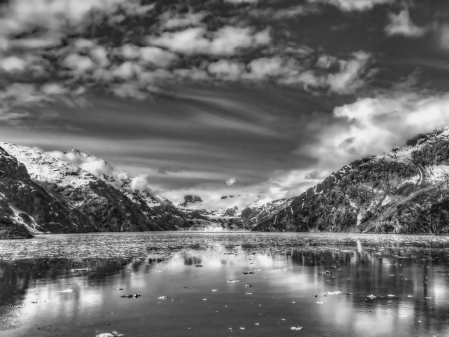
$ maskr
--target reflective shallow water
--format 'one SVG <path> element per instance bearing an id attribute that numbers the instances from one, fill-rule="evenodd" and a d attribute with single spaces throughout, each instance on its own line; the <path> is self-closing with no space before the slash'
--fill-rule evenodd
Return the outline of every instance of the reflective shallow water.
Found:
<path id="1" fill-rule="evenodd" d="M 391 236 L 288 234 L 203 234 L 148 233 L 142 234 L 64 235 L 39 237 L 29 241 L 7 241 L 0 243 L 0 307 L 0 336 L 95 336 L 100 333 L 116 331 L 128 337 L 137 336 L 443 336 L 449 335 L 449 261 L 448 238 Z M 137 298 L 120 296 L 140 294 Z"/>

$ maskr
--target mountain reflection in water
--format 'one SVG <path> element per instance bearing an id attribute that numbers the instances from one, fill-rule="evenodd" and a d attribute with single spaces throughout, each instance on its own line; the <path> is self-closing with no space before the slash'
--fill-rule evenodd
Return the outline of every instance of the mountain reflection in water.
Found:
<path id="1" fill-rule="evenodd" d="M 127 337 L 150 336 L 401 336 L 448 336 L 449 296 L 449 274 L 448 251 L 440 246 L 428 248 L 405 245 L 371 245 L 355 240 L 353 245 L 342 246 L 304 245 L 299 249 L 290 245 L 282 245 L 283 234 L 269 236 L 270 244 L 248 244 L 244 234 L 240 234 L 230 241 L 228 236 L 198 235 L 202 243 L 194 247 L 162 251 L 154 261 L 154 254 L 139 258 L 104 258 L 98 257 L 78 259 L 34 258 L 0 261 L 0 335 L 5 337 L 38 336 L 95 336 L 100 333 L 118 331 Z M 138 298 L 125 298 L 120 296 L 140 294 Z M 188 236 L 179 235 L 180 245 Z M 292 330 L 292 327 L 303 327 L 302 331 Z M 74 292 L 61 292 L 70 288 Z M 241 280 L 234 283 L 228 280 Z"/>

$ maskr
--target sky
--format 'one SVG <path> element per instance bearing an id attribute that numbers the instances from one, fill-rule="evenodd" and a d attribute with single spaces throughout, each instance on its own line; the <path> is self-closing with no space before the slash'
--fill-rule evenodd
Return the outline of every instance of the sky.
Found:
<path id="1" fill-rule="evenodd" d="M 55 151 L 64 159 L 62 152 L 75 148 L 105 160 L 118 170 L 137 176 L 151 190 L 180 203 L 184 194 L 196 194 L 206 199 L 236 193 L 264 193 L 267 200 L 295 196 L 321 181 L 332 172 L 357 159 L 390 151 L 418 134 L 449 125 L 449 3 L 443 0 L 163 0 L 0 0 L 0 140 Z M 243 185 L 227 186 L 224 181 L 235 176 Z M 94 172 L 101 172 L 103 165 L 97 165 Z"/>

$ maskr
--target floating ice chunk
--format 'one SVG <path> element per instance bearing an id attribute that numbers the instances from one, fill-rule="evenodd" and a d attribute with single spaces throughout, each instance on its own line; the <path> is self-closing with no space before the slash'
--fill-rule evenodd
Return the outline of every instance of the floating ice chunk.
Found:
<path id="1" fill-rule="evenodd" d="M 343 294 L 342 292 L 338 291 L 333 291 L 331 292 L 324 292 L 324 295 L 339 295 Z"/>
<path id="2" fill-rule="evenodd" d="M 303 329 L 303 327 L 299 326 L 297 327 L 291 327 L 291 330 L 297 330 L 298 331 Z"/>
<path id="3" fill-rule="evenodd" d="M 212 289 L 213 292 L 216 292 L 218 290 L 216 289 Z"/>
<path id="4" fill-rule="evenodd" d="M 70 272 L 77 272 L 84 271 L 88 271 L 91 269 L 87 268 L 75 268 L 70 270 L 72 271 Z"/>

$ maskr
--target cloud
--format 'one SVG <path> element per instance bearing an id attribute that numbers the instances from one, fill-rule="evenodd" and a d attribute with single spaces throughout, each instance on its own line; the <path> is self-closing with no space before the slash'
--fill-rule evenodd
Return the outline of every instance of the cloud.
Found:
<path id="1" fill-rule="evenodd" d="M 38 90 L 34 84 L 13 83 L 2 90 L 0 90 L 0 119 L 5 122 L 10 122 L 13 124 L 17 124 L 21 121 L 29 117 L 30 113 L 25 110 L 26 108 L 39 106 L 51 100 L 47 96 L 47 95 Z"/>
<path id="2" fill-rule="evenodd" d="M 261 58 L 253 60 L 248 64 L 248 68 L 250 69 L 250 73 L 249 78 L 256 78 L 261 79 L 273 76 L 278 76 L 289 70 L 289 67 L 283 67 L 284 61 L 281 57 L 274 57 L 272 58 Z"/>
<path id="3" fill-rule="evenodd" d="M 296 6 L 291 6 L 293 7 L 277 9 L 273 8 L 254 8 L 248 11 L 247 10 L 247 14 L 255 18 L 259 19 L 263 18 L 267 20 L 279 20 L 293 18 L 311 13 L 312 12 L 316 12 L 316 9 L 314 7 Z"/>
<path id="4" fill-rule="evenodd" d="M 131 82 L 126 82 L 124 83 L 116 84 L 112 85 L 111 90 L 116 96 L 124 98 L 133 98 L 142 101 L 148 99 L 152 97 L 145 89 L 145 87 L 138 84 L 139 83 Z"/>
<path id="5" fill-rule="evenodd" d="M 85 72 L 94 68 L 95 64 L 92 60 L 92 59 L 87 56 L 82 56 L 78 54 L 69 54 L 62 62 L 63 66 L 64 66 L 72 70 L 74 75 L 78 76 L 82 76 L 85 75 Z"/>
<path id="6" fill-rule="evenodd" d="M 372 98 L 360 98 L 352 103 L 336 107 L 333 112 L 333 121 L 323 126 L 316 136 L 314 143 L 299 148 L 297 155 L 307 155 L 316 158 L 317 164 L 310 172 L 315 171 L 308 176 L 297 181 L 306 182 L 307 178 L 324 177 L 355 160 L 374 155 L 390 152 L 392 148 L 404 146 L 406 141 L 420 133 L 426 133 L 445 126 L 449 126 L 449 94 L 439 95 L 431 97 L 426 97 L 420 94 L 410 93 L 398 93 Z"/>
<path id="7" fill-rule="evenodd" d="M 240 4 L 244 3 L 251 4 L 256 3 L 260 0 L 225 0 L 225 2 L 236 4 Z"/>
<path id="8" fill-rule="evenodd" d="M 230 80 L 234 81 L 240 78 L 242 74 L 246 71 L 246 66 L 243 64 L 238 62 L 226 60 L 221 60 L 216 62 L 210 63 L 207 68 L 210 73 L 218 77 L 226 80 Z"/>
<path id="9" fill-rule="evenodd" d="M 132 190 L 137 190 L 142 192 L 145 191 L 151 192 L 152 190 L 152 188 L 150 186 L 150 179 L 149 175 L 144 175 L 142 174 L 132 178 L 130 186 L 131 186 Z"/>
<path id="10" fill-rule="evenodd" d="M 123 173 L 116 170 L 116 169 L 104 160 L 92 155 L 87 155 L 83 153 L 79 152 L 80 151 L 75 149 L 67 152 L 55 151 L 48 152 L 48 154 L 56 158 L 73 164 L 90 173 L 96 177 L 106 181 L 119 189 L 122 185 L 122 183 L 118 176 Z"/>
<path id="11" fill-rule="evenodd" d="M 90 12 L 96 10 L 104 12 L 111 13 L 117 9 L 118 5 L 127 3 L 127 0 L 81 0 L 77 1 L 67 0 L 34 0 L 31 2 L 27 0 L 11 0 L 8 5 L 0 8 L 4 15 L 0 23 L 0 35 L 14 34 L 18 34 L 36 27 L 41 27 L 54 32 L 60 31 L 68 25 L 74 27 L 81 24 Z M 137 1 L 129 0 L 134 3 Z"/>
<path id="12" fill-rule="evenodd" d="M 330 73 L 322 74 L 318 73 L 313 70 L 308 70 L 300 74 L 298 77 L 286 79 L 286 82 L 294 81 L 305 84 L 307 90 L 313 90 L 313 88 L 318 88 L 325 89 L 332 92 L 340 94 L 347 94 L 352 93 L 361 87 L 365 84 L 364 76 L 369 62 L 371 58 L 371 55 L 365 52 L 360 51 L 353 54 L 353 57 L 348 60 L 337 60 L 333 58 L 326 58 L 326 66 L 329 68 L 333 62 L 338 65 L 339 71 L 334 73 Z M 321 57 L 316 65 L 320 68 L 323 68 L 323 61 Z"/>
<path id="13" fill-rule="evenodd" d="M 27 62 L 21 58 L 15 56 L 11 56 L 3 59 L 0 59 L 0 67 L 3 71 L 7 72 L 11 72 L 22 71 L 26 68 L 27 64 Z"/>
<path id="14" fill-rule="evenodd" d="M 394 35 L 402 35 L 408 37 L 415 38 L 423 36 L 427 30 L 426 28 L 419 27 L 413 24 L 410 17 L 408 10 L 404 10 L 395 16 L 394 12 L 389 14 L 390 22 L 385 28 L 386 34 L 391 36 Z"/>
<path id="15" fill-rule="evenodd" d="M 333 5 L 339 8 L 340 10 L 348 12 L 353 11 L 366 11 L 372 9 L 374 6 L 384 4 L 389 4 L 393 2 L 393 0 L 308 0 L 309 3 L 320 3 L 324 4 Z"/>
<path id="16" fill-rule="evenodd" d="M 135 60 L 139 61 L 142 66 L 148 65 L 152 65 L 158 67 L 167 67 L 177 60 L 178 58 L 176 55 L 170 52 L 154 46 L 140 47 L 133 45 L 127 44 L 122 46 L 119 53 L 126 59 Z"/>
<path id="17" fill-rule="evenodd" d="M 161 23 L 162 29 L 173 29 L 185 27 L 190 26 L 198 26 L 207 14 L 205 12 L 193 13 L 177 14 L 173 15 L 171 12 L 167 12 L 163 14 L 159 17 Z"/>
<path id="18" fill-rule="evenodd" d="M 271 40 L 269 29 L 254 33 L 252 29 L 248 27 L 244 28 L 225 26 L 213 33 L 209 33 L 204 27 L 189 28 L 182 31 L 174 32 L 168 32 L 162 33 L 160 37 L 152 38 L 148 41 L 155 45 L 165 47 L 173 51 L 188 54 L 232 55 L 237 53 L 242 49 L 254 48 L 260 46 L 267 45 Z"/>
<path id="19" fill-rule="evenodd" d="M 239 62 L 227 60 L 222 60 L 209 64 L 208 71 L 217 78 L 224 80 L 261 81 L 274 80 L 282 84 L 302 84 L 310 91 L 330 92 L 340 94 L 350 94 L 354 92 L 365 84 L 366 77 L 370 77 L 366 70 L 371 59 L 371 54 L 360 51 L 355 53 L 347 60 L 340 60 L 334 57 L 327 55 L 320 56 L 315 66 L 317 68 L 308 69 L 299 62 L 296 58 L 275 56 L 276 57 L 265 57 L 251 60 L 247 65 Z M 335 72 L 330 72 L 331 67 L 339 70 Z"/>
<path id="20" fill-rule="evenodd" d="M 46 94 L 51 95 L 61 95 L 66 93 L 67 91 L 67 89 L 57 83 L 47 83 L 41 87 L 41 91 Z"/>

